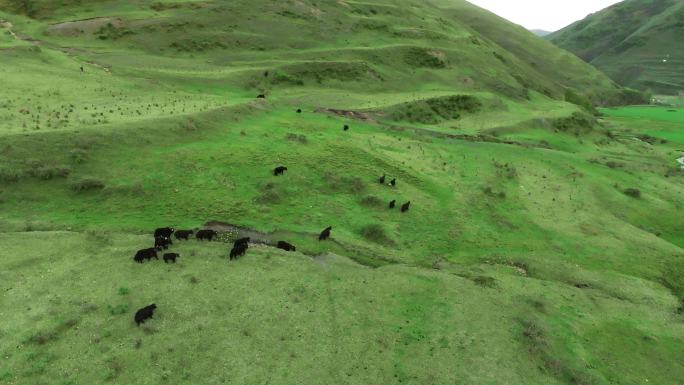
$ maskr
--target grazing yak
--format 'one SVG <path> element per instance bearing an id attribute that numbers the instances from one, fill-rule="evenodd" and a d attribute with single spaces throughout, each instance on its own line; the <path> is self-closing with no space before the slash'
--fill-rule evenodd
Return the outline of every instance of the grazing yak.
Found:
<path id="1" fill-rule="evenodd" d="M 302 110 L 301 109 L 297 109 L 297 111 L 296 112 L 301 114 L 302 112 Z"/>
<path id="2" fill-rule="evenodd" d="M 192 230 L 179 230 L 174 233 L 176 240 L 188 240 L 190 236 L 194 234 L 194 231 Z"/>
<path id="3" fill-rule="evenodd" d="M 243 244 L 246 245 L 248 245 L 251 240 L 251 238 L 249 237 L 245 237 L 243 238 L 237 239 L 234 243 L 234 247 L 236 247 Z"/>
<path id="4" fill-rule="evenodd" d="M 277 244 L 277 248 L 287 251 L 296 251 L 296 250 L 295 246 L 287 242 L 283 241 L 279 241 Z"/>
<path id="5" fill-rule="evenodd" d="M 348 126 L 350 125 L 345 124 L 343 128 L 344 131 L 348 131 L 350 127 Z"/>
<path id="6" fill-rule="evenodd" d="M 205 230 L 199 230 L 196 234 L 196 239 L 200 240 L 204 240 L 205 239 L 209 241 L 212 241 L 214 237 L 215 237 L 219 234 L 216 231 L 207 229 L 203 229 Z"/>
<path id="7" fill-rule="evenodd" d="M 386 175 L 382 174 L 384 175 L 379 178 L 379 183 L 384 185 L 386 180 Z"/>
<path id="8" fill-rule="evenodd" d="M 154 311 L 156 308 L 156 304 L 152 304 L 138 310 L 135 315 L 134 319 L 138 327 L 142 323 L 144 323 L 147 319 L 152 318 Z"/>
<path id="9" fill-rule="evenodd" d="M 396 206 L 396 200 L 392 200 L 389 204 L 389 208 L 392 209 L 394 209 Z"/>
<path id="10" fill-rule="evenodd" d="M 157 252 L 155 248 L 147 248 L 149 249 L 144 249 L 137 251 L 136 255 L 134 257 L 134 261 L 139 263 L 143 263 L 144 260 L 150 260 L 153 258 L 158 259 Z"/>
<path id="11" fill-rule="evenodd" d="M 276 176 L 283 175 L 285 171 L 289 170 L 284 166 L 279 166 L 274 169 L 274 175 Z"/>
<path id="12" fill-rule="evenodd" d="M 164 227 L 166 228 L 160 228 L 156 229 L 154 233 L 154 237 L 165 237 L 170 238 L 172 234 L 173 234 L 175 230 L 174 229 L 169 227 Z"/>
<path id="13" fill-rule="evenodd" d="M 160 251 L 168 249 L 169 246 L 173 244 L 171 238 L 162 236 L 157 236 L 159 237 L 155 237 L 155 244 L 154 248 Z"/>
<path id="14" fill-rule="evenodd" d="M 396 178 L 394 178 L 390 181 L 389 185 L 393 187 L 397 186 L 396 185 Z"/>
<path id="15" fill-rule="evenodd" d="M 229 259 L 232 260 L 237 260 L 239 256 L 243 256 L 245 255 L 248 248 L 248 243 L 240 243 L 236 245 L 235 245 L 232 250 L 231 250 Z"/>
<path id="16" fill-rule="evenodd" d="M 265 94 L 260 94 L 256 97 L 259 99 L 264 99 L 266 98 Z"/>
<path id="17" fill-rule="evenodd" d="M 332 228 L 333 227 L 328 227 L 321 232 L 319 236 L 319 241 L 327 240 L 330 236 Z"/>
<path id="18" fill-rule="evenodd" d="M 169 261 L 175 263 L 176 263 L 176 259 L 180 257 L 180 255 L 176 253 L 167 253 L 163 255 L 163 259 L 165 263 L 169 263 Z"/>
<path id="19" fill-rule="evenodd" d="M 410 201 L 409 201 L 402 205 L 401 210 L 402 213 L 407 212 L 409 210 L 411 203 Z"/>

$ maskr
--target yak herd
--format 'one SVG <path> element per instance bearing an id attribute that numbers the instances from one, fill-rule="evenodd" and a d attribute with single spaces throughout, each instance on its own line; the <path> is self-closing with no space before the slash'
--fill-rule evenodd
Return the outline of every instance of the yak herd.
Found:
<path id="1" fill-rule="evenodd" d="M 215 230 L 207 229 L 198 230 L 196 234 L 193 230 L 176 230 L 170 227 L 156 229 L 154 233 L 154 247 L 138 250 L 133 259 L 136 262 L 141 263 L 154 259 L 159 260 L 157 253 L 169 248 L 173 243 L 171 237 L 174 236 L 177 241 L 184 240 L 188 241 L 193 234 L 198 241 L 205 240 L 211 242 L 219 235 Z M 236 260 L 240 257 L 245 255 L 248 249 L 251 240 L 248 236 L 234 241 L 233 246 L 229 254 L 229 260 Z M 138 310 L 133 318 L 138 326 L 146 320 L 152 317 L 157 304 L 152 304 Z M 296 247 L 285 241 L 278 241 L 275 247 L 289 252 L 296 251 Z M 162 257 L 165 263 L 175 263 L 180 256 L 178 253 L 164 253 Z M 322 231 L 319 236 L 319 241 L 324 241 L 330 238 L 332 227 L 331 225 Z M 274 176 L 282 176 L 288 169 L 284 166 L 278 166 L 273 171 Z M 411 203 L 409 200 L 400 207 L 403 214 L 409 210 Z M 397 181 L 395 177 L 386 184 L 395 188 Z M 386 182 L 386 174 L 379 178 L 379 183 L 384 185 Z M 392 200 L 389 204 L 390 209 L 396 208 L 396 200 Z M 349 130 L 349 126 L 344 124 L 344 131 Z M 265 95 L 259 95 L 258 98 L 265 98 Z M 297 113 L 301 113 L 301 109 L 297 109 Z"/>

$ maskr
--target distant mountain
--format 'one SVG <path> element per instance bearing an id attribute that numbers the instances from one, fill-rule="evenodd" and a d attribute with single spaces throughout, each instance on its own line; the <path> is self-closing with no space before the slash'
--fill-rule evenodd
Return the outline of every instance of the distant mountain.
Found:
<path id="1" fill-rule="evenodd" d="M 655 92 L 664 93 L 675 93 L 684 89 L 684 30 L 684 3 L 680 0 L 627 0 L 596 13 L 546 37 L 555 44 L 572 52 L 602 70 L 619 83 L 626 86 L 643 89 L 651 89 Z"/>
<path id="2" fill-rule="evenodd" d="M 538 36 L 543 37 L 548 35 L 552 33 L 552 32 L 544 30 L 538 29 L 533 29 L 529 31 L 531 32 Z"/>

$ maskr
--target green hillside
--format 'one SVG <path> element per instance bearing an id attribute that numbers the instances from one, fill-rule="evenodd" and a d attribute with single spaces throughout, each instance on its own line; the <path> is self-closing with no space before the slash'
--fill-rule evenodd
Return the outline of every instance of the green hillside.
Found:
<path id="1" fill-rule="evenodd" d="M 576 54 L 583 59 L 599 68 L 620 84 L 641 89 L 650 89 L 658 93 L 676 94 L 684 89 L 684 51 L 681 43 L 684 39 L 684 3 L 678 0 L 626 0 L 590 16 L 548 36 L 553 43 Z"/>
<path id="2" fill-rule="evenodd" d="M 463 1 L 378 0 L 373 2 L 335 1 L 0 1 L 0 183 L 0 384 L 607 384 L 679 384 L 684 376 L 684 171 L 676 161 L 684 154 L 682 110 L 630 107 L 602 109 L 600 117 L 581 105 L 585 97 L 603 105 L 620 101 L 625 92 L 589 64 L 518 27 Z M 220 233 L 216 242 L 176 241 L 169 251 L 181 254 L 177 263 L 132 261 L 137 250 L 153 246 L 153 229 L 166 226 L 184 229 L 212 228 Z M 233 240 L 247 234 L 255 241 L 238 261 L 227 260 Z M 155 316 L 139 327 L 132 321 L 137 308 L 156 303 Z M 412 203 L 408 212 L 387 208 L 391 200 Z M 272 247 L 280 240 L 297 245 L 294 253 Z M 332 239 L 319 242 L 318 233 L 332 225 Z M 396 188 L 377 182 L 381 175 L 397 179 Z M 272 175 L 280 164 L 289 168 L 283 176 Z"/>

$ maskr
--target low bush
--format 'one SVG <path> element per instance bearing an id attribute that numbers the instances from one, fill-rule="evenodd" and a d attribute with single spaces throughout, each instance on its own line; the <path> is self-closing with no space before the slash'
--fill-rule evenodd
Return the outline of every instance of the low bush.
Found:
<path id="1" fill-rule="evenodd" d="M 637 199 L 641 198 L 641 192 L 639 189 L 633 188 L 628 188 L 623 191 L 623 193 L 626 195 Z"/>
<path id="2" fill-rule="evenodd" d="M 394 243 L 391 238 L 387 235 L 384 228 L 379 224 L 371 224 L 366 226 L 361 229 L 361 235 L 368 241 L 380 244 L 389 245 Z"/>
<path id="3" fill-rule="evenodd" d="M 71 184 L 71 190 L 78 192 L 82 192 L 96 190 L 102 190 L 105 186 L 104 182 L 96 179 L 89 178 L 85 178 L 75 182 Z"/>

